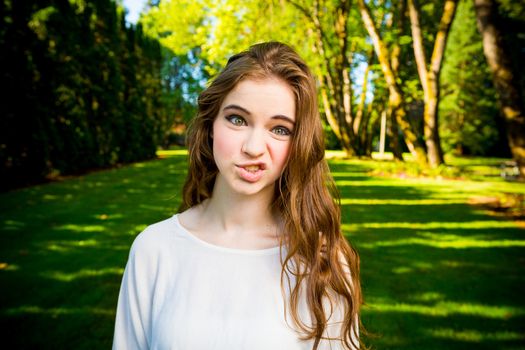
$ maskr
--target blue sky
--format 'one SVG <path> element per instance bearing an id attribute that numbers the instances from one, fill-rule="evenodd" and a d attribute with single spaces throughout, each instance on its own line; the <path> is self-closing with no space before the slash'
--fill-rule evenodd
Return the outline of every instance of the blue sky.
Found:
<path id="1" fill-rule="evenodd" d="M 128 9 L 128 13 L 126 17 L 127 22 L 135 23 L 138 19 L 140 13 L 143 8 L 143 7 L 146 2 L 146 0 L 122 0 L 124 7 Z"/>

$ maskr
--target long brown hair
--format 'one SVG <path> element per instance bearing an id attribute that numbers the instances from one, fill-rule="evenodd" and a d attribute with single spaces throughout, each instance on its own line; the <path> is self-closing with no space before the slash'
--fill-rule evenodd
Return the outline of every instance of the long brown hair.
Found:
<path id="1" fill-rule="evenodd" d="M 198 101 L 198 114 L 188 129 L 189 171 L 183 191 L 183 201 L 180 211 L 192 207 L 211 197 L 216 176 L 218 171 L 213 158 L 211 133 L 213 122 L 226 95 L 241 81 L 248 78 L 254 79 L 276 77 L 288 83 L 295 95 L 296 109 L 296 119 L 288 162 L 275 188 L 273 208 L 281 217 L 285 233 L 281 240 L 281 245 L 286 244 L 287 254 L 282 262 L 281 283 L 283 294 L 289 294 L 289 306 L 293 321 L 303 334 L 302 339 L 314 341 L 313 350 L 317 349 L 322 339 L 326 339 L 327 324 L 335 322 L 330 317 L 335 307 L 343 315 L 337 320 L 339 331 L 334 338 L 341 340 L 348 349 L 359 348 L 359 310 L 362 303 L 362 297 L 359 276 L 359 259 L 356 252 L 342 235 L 340 224 L 341 218 L 337 192 L 324 157 L 324 139 L 318 108 L 315 81 L 308 67 L 293 49 L 279 42 L 269 42 L 254 45 L 248 50 L 231 57 L 223 70 L 200 95 Z M 307 322 L 299 316 L 299 304 L 305 301 L 312 322 Z M 327 300 L 331 309 L 327 310 Z M 284 289 L 287 281 L 288 291 Z"/>

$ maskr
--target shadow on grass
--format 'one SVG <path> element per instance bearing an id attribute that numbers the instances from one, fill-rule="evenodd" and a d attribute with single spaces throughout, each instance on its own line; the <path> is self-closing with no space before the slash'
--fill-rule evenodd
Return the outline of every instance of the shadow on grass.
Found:
<path id="1" fill-rule="evenodd" d="M 3 344 L 9 348 L 73 348 L 77 349 L 110 348 L 113 334 L 113 328 L 117 296 L 124 267 L 131 243 L 136 235 L 147 225 L 173 215 L 180 202 L 180 194 L 186 171 L 186 156 L 181 154 L 164 159 L 139 163 L 117 169 L 89 174 L 75 179 L 32 187 L 0 195 L 0 284 L 2 288 L 0 295 L 0 326 L 4 335 Z"/>

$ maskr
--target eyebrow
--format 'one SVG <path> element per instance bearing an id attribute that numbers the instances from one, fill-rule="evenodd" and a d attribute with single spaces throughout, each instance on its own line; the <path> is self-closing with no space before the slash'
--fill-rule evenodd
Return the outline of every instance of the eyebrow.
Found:
<path id="1" fill-rule="evenodd" d="M 248 115 L 252 114 L 246 109 L 238 105 L 232 104 L 230 104 L 223 108 L 223 111 L 230 110 L 230 109 L 242 111 L 244 113 Z M 278 114 L 279 115 L 272 116 L 271 119 L 276 119 L 286 121 L 292 124 L 293 125 L 295 125 L 295 121 L 289 117 L 284 115 Z"/>

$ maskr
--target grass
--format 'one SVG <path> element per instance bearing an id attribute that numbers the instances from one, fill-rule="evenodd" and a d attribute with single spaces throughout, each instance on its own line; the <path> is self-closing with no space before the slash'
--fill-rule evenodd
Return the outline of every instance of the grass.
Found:
<path id="1" fill-rule="evenodd" d="M 342 198 L 343 232 L 359 250 L 362 262 L 362 280 L 366 301 L 362 320 L 373 335 L 366 342 L 378 349 L 525 349 L 525 232 L 523 223 L 492 215 L 481 207 L 468 205 L 469 199 L 475 196 L 496 196 L 501 193 L 525 193 L 524 184 L 505 182 L 487 173 L 494 166 L 479 159 L 457 159 L 465 172 L 473 166 L 478 174 L 462 180 L 417 178 L 375 177 L 368 174 L 384 167 L 387 162 L 338 159 L 336 154 L 331 154 L 330 164 Z M 0 306 L 0 324 L 6 348 L 74 348 L 78 349 L 109 348 L 111 344 L 116 303 L 120 280 L 132 240 L 146 225 L 173 215 L 180 202 L 180 193 L 186 167 L 185 151 L 166 151 L 159 154 L 163 159 L 90 174 L 76 178 L 0 194 Z"/>

